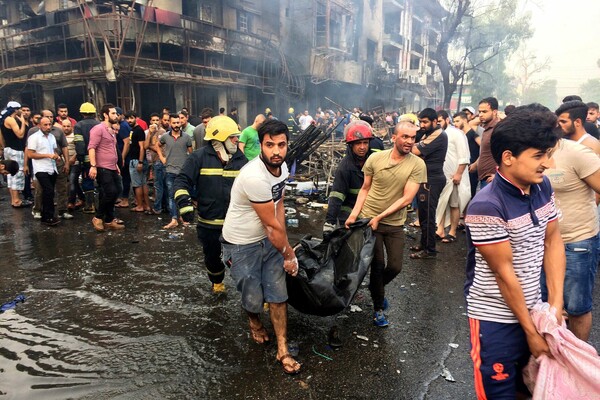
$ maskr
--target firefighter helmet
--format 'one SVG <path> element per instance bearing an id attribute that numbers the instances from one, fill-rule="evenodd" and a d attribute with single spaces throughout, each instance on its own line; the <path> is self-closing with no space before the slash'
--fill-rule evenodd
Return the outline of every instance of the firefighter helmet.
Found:
<path id="1" fill-rule="evenodd" d="M 204 140 L 215 140 L 223 142 L 230 136 L 240 134 L 238 127 L 234 120 L 227 116 L 218 116 L 211 118 L 207 126 Z"/>
<path id="2" fill-rule="evenodd" d="M 361 140 L 366 139 L 373 139 L 373 132 L 371 126 L 367 122 L 358 120 L 360 121 L 354 121 L 348 124 L 345 128 L 345 133 L 346 143 L 350 143 Z"/>
<path id="3" fill-rule="evenodd" d="M 92 103 L 86 102 L 81 104 L 79 111 L 82 114 L 94 114 L 96 113 L 96 109 L 94 105 Z"/>
<path id="4" fill-rule="evenodd" d="M 289 114 L 293 114 L 294 112 L 294 108 L 290 107 L 288 110 L 288 112 Z"/>

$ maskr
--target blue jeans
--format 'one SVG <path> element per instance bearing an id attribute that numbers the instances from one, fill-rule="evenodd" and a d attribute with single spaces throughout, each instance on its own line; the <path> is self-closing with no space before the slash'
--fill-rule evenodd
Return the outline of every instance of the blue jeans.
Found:
<path id="1" fill-rule="evenodd" d="M 160 212 L 162 211 L 163 199 L 165 196 L 165 179 L 166 175 L 165 166 L 161 161 L 153 162 L 154 176 L 154 210 Z"/>
<path id="2" fill-rule="evenodd" d="M 257 314 L 262 312 L 264 302 L 271 303 L 282 303 L 287 301 L 286 274 L 283 267 L 283 257 L 266 237 L 258 242 L 242 245 L 223 243 L 223 262 L 231 261 L 231 274 L 236 284 L 237 289 L 242 295 L 242 306 L 246 311 Z"/>
<path id="3" fill-rule="evenodd" d="M 168 194 L 168 209 L 172 219 L 177 219 L 178 215 L 178 211 L 174 201 L 174 181 L 177 174 L 166 172 L 166 183 Z"/>
<path id="4" fill-rule="evenodd" d="M 598 253 L 599 239 L 597 235 L 587 239 L 571 243 L 565 243 L 566 265 L 566 269 L 564 285 L 564 307 L 569 315 L 578 316 L 586 314 L 592 310 L 593 302 L 593 291 L 598 262 Z M 542 297 L 543 301 L 547 301 L 548 295 L 544 271 L 542 269 L 541 282 Z"/>
<path id="5" fill-rule="evenodd" d="M 68 202 L 74 204 L 77 198 L 84 201 L 85 197 L 83 191 L 79 182 L 79 178 L 81 174 L 82 170 L 82 164 L 76 164 L 72 165 L 69 173 L 69 193 Z"/>

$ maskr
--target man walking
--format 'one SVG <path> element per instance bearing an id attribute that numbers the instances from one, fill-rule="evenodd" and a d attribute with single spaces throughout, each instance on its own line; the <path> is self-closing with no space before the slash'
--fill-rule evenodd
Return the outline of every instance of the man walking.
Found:
<path id="1" fill-rule="evenodd" d="M 376 239 L 374 256 L 372 261 L 369 288 L 374 306 L 373 323 L 379 327 L 387 327 L 389 323 L 384 312 L 387 307 L 385 296 L 385 286 L 389 283 L 401 272 L 404 246 L 404 232 L 403 227 L 407 214 L 406 208 L 412 201 L 422 183 L 427 182 L 425 162 L 411 152 L 413 147 L 418 128 L 409 122 L 403 121 L 396 125 L 392 139 L 394 143 L 392 149 L 373 153 L 366 161 L 363 168 L 364 180 L 353 209 L 345 224 L 347 228 L 359 218 L 372 218 L 369 223 L 375 234 Z"/>
<path id="2" fill-rule="evenodd" d="M 130 141 L 129 162 L 128 168 L 136 201 L 136 207 L 129 209 L 134 212 L 151 212 L 147 182 L 148 164 L 146 157 L 145 145 L 146 141 L 146 135 L 142 127 L 137 124 L 137 115 L 132 111 L 128 111 L 125 115 L 126 120 L 132 130 Z"/>
<path id="3" fill-rule="evenodd" d="M 42 215 L 41 222 L 49 226 L 55 226 L 59 224 L 60 220 L 54 216 L 55 211 L 54 200 L 54 195 L 56 179 L 58 174 L 57 161 L 60 157 L 56 152 L 57 147 L 58 148 L 55 136 L 51 134 L 52 126 L 52 119 L 47 117 L 43 117 L 40 122 L 40 129 L 31 135 L 27 143 L 28 153 L 28 157 L 32 159 L 34 174 L 38 182 L 42 192 L 42 204 L 41 211 Z"/>
<path id="4" fill-rule="evenodd" d="M 559 325 L 562 320 L 563 298 L 563 283 L 565 271 L 565 252 L 558 225 L 558 218 L 553 190 L 548 179 L 542 174 L 550 165 L 551 150 L 559 139 L 555 132 L 556 118 L 552 113 L 527 106 L 520 108 L 496 126 L 490 144 L 493 159 L 499 166 L 497 174 L 489 186 L 479 192 L 469 205 L 466 218 L 468 245 L 465 292 L 471 335 L 471 355 L 474 365 L 475 389 L 478 398 L 521 398 L 516 394 L 528 395 L 522 376 L 522 370 L 532 356 L 551 355 L 546 340 L 537 331 L 528 311 L 540 301 L 540 272 L 544 268 L 548 290 L 548 301 L 555 310 Z"/>
<path id="5" fill-rule="evenodd" d="M 242 307 L 248 314 L 251 336 L 258 343 L 269 342 L 269 336 L 260 319 L 264 302 L 269 303 L 270 314 L 277 341 L 277 359 L 281 364 L 285 373 L 292 374 L 300 372 L 301 365 L 289 354 L 287 343 L 287 293 L 285 273 L 295 276 L 298 271 L 298 263 L 293 249 L 288 240 L 285 225 L 284 194 L 288 171 L 284 162 L 287 152 L 289 136 L 287 125 L 277 119 L 262 124 L 258 132 L 261 145 L 261 154 L 244 167 L 232 187 L 230 204 L 225 219 L 223 230 L 223 261 L 231 260 L 231 274 L 242 297 Z"/>
<path id="6" fill-rule="evenodd" d="M 260 154 L 260 144 L 258 138 L 258 128 L 266 119 L 263 114 L 258 114 L 255 118 L 253 124 L 247 127 L 243 130 L 239 139 L 239 148 L 244 154 L 249 161 L 250 161 Z"/>
<path id="7" fill-rule="evenodd" d="M 91 129 L 90 134 L 90 139 L 88 147 L 90 163 L 90 167 L 89 178 L 96 179 L 100 187 L 99 196 L 99 205 L 95 216 L 92 221 L 93 226 L 96 231 L 102 232 L 106 229 L 119 230 L 124 229 L 124 225 L 115 218 L 115 203 L 119 195 L 120 188 L 116 133 L 111 126 L 117 124 L 119 120 L 115 106 L 109 103 L 102 106 L 100 111 L 102 118 L 102 122 Z"/>
<path id="8" fill-rule="evenodd" d="M 195 151 L 187 158 L 180 172 L 175 179 L 174 183 L 175 201 L 182 219 L 186 222 L 192 222 L 194 213 L 191 193 L 194 186 L 198 188 L 197 199 L 198 208 L 197 229 L 197 234 L 203 248 L 204 261 L 214 294 L 226 291 L 223 281 L 225 274 L 225 266 L 221 260 L 221 247 L 220 238 L 225 217 L 230 201 L 230 194 L 233 183 L 241 168 L 247 163 L 247 159 L 237 146 L 239 131 L 237 123 L 227 116 L 217 116 L 208 123 L 204 140 L 209 141 L 210 144 Z"/>

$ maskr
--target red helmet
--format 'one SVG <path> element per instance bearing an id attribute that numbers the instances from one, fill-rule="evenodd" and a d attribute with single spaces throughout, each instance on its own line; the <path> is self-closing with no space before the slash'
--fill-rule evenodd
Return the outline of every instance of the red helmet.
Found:
<path id="1" fill-rule="evenodd" d="M 371 126 L 367 123 L 363 121 L 354 121 L 345 126 L 345 139 L 346 143 L 350 143 L 361 140 L 373 138 L 373 134 Z"/>

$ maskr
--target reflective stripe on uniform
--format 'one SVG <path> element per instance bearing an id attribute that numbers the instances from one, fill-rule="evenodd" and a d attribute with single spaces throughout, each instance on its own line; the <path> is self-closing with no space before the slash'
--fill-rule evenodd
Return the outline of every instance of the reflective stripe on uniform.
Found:
<path id="1" fill-rule="evenodd" d="M 358 194 L 360 192 L 360 188 L 356 189 L 349 189 L 349 193 L 352 194 Z"/>
<path id="2" fill-rule="evenodd" d="M 335 191 L 331 191 L 333 192 L 330 192 L 330 198 L 332 197 L 340 199 L 342 201 L 344 201 L 346 197 L 343 193 Z"/>
<path id="3" fill-rule="evenodd" d="M 224 221 L 224 219 L 216 219 L 212 220 L 204 219 L 199 216 L 198 217 L 198 222 L 204 223 L 210 225 L 223 225 Z"/>
<path id="4" fill-rule="evenodd" d="M 200 169 L 200 175 L 211 176 L 215 176 L 232 177 L 234 178 L 238 176 L 240 171 L 238 170 L 225 170 L 221 168 L 204 168 Z"/>
<path id="5" fill-rule="evenodd" d="M 181 215 L 185 214 L 189 212 L 193 212 L 194 209 L 193 206 L 184 206 L 186 207 L 182 207 L 179 211 Z"/>
<path id="6" fill-rule="evenodd" d="M 188 190 L 184 189 L 180 189 L 176 191 L 174 195 L 174 199 L 179 198 L 177 197 L 182 196 L 184 195 L 189 196 L 189 194 Z"/>
<path id="7" fill-rule="evenodd" d="M 351 214 L 353 209 L 351 207 L 347 206 L 342 206 L 341 209 L 342 211 L 346 211 L 347 213 Z"/>

